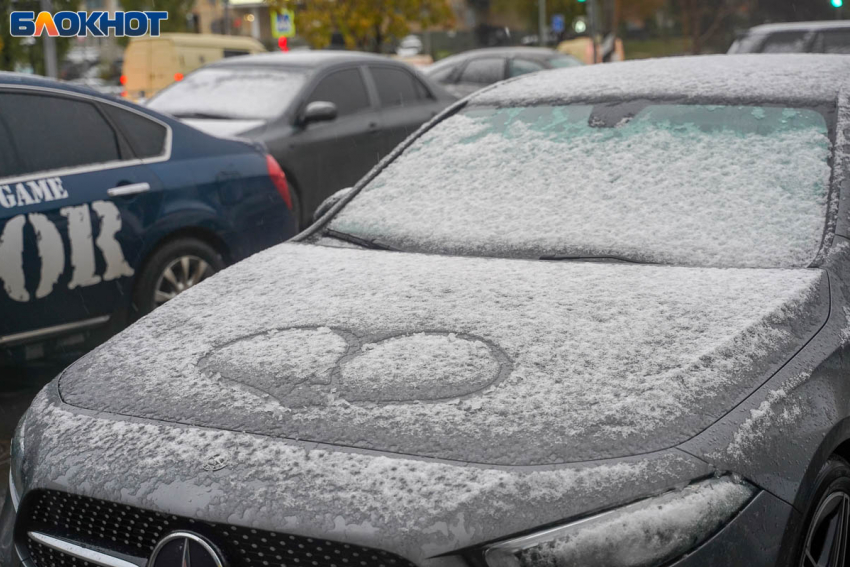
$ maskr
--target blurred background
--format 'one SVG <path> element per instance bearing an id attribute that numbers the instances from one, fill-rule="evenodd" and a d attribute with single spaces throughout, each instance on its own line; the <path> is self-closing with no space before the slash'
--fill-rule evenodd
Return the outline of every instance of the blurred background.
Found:
<path id="1" fill-rule="evenodd" d="M 530 45 L 544 45 L 555 48 L 565 42 L 588 36 L 593 28 L 600 45 L 615 38 L 622 40 L 620 54 L 627 59 L 677 55 L 726 52 L 739 34 L 755 25 L 776 22 L 844 19 L 846 10 L 842 0 L 543 0 L 75 0 L 0 0 L 0 21 L 7 22 L 12 10 L 168 10 L 169 18 L 163 25 L 163 32 L 228 35 L 256 40 L 265 50 L 314 49 L 344 49 L 377 52 L 403 58 L 414 64 L 428 64 L 456 53 L 479 47 Z M 119 94 L 127 38 L 61 38 L 55 41 L 55 71 L 46 62 L 42 38 L 12 38 L 7 34 L 0 34 L 0 69 L 50 75 Z M 559 50 L 574 54 L 568 43 Z M 242 47 L 233 54 L 256 51 Z"/>

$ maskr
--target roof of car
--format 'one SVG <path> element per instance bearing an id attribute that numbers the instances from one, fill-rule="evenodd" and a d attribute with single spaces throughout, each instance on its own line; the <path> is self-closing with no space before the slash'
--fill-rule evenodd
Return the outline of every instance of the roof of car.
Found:
<path id="1" fill-rule="evenodd" d="M 749 33 L 761 34 L 792 31 L 816 31 L 828 29 L 845 29 L 850 28 L 850 21 L 810 21 L 808 22 L 794 22 L 767 24 L 752 27 L 749 31 Z"/>
<path id="2" fill-rule="evenodd" d="M 511 46 L 509 47 L 495 47 L 475 49 L 455 54 L 445 58 L 433 64 L 429 69 L 437 69 L 453 63 L 476 57 L 497 56 L 511 56 L 524 55 L 537 58 L 544 57 L 548 57 L 562 55 L 551 48 L 535 47 Z"/>
<path id="3" fill-rule="evenodd" d="M 101 98 L 112 98 L 83 85 L 79 85 L 60 81 L 42 76 L 32 74 L 0 71 L 0 85 L 17 85 L 35 87 L 40 87 L 64 90 Z"/>
<path id="4" fill-rule="evenodd" d="M 472 95 L 471 103 L 489 105 L 525 105 L 602 100 L 619 100 L 641 98 L 672 98 L 752 102 L 833 102 L 850 74 L 850 57 L 842 55 L 794 54 L 773 55 L 750 54 L 665 58 L 568 68 L 527 75 L 501 83 Z"/>
<path id="5" fill-rule="evenodd" d="M 212 64 L 219 67 L 224 66 L 261 65 L 273 65 L 307 67 L 318 67 L 347 62 L 382 62 L 397 63 L 388 57 L 376 54 L 352 51 L 332 50 L 298 50 L 287 52 L 277 52 L 248 55 L 223 59 Z"/>
<path id="6" fill-rule="evenodd" d="M 505 47 L 495 47 L 475 49 L 467 51 L 457 54 L 457 56 L 465 57 L 493 55 L 515 55 L 519 54 L 536 55 L 544 56 L 549 55 L 558 55 L 558 52 L 552 49 L 543 47 L 519 46 L 509 46 Z"/>

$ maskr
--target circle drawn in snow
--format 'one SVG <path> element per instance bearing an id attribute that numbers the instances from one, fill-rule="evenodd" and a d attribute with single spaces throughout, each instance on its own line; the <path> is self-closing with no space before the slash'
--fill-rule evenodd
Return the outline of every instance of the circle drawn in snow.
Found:
<path id="1" fill-rule="evenodd" d="M 279 400 L 283 400 L 292 395 L 295 390 L 311 384 L 318 385 L 331 384 L 331 375 L 338 361 L 350 348 L 345 338 L 328 328 L 290 328 L 240 338 L 217 349 L 199 362 L 199 367 L 206 372 L 217 373 L 224 378 L 264 392 Z"/>
<path id="2" fill-rule="evenodd" d="M 433 401 L 462 397 L 484 389 L 498 379 L 502 365 L 495 356 L 490 345 L 476 338 L 440 333 L 420 333 L 411 335 L 394 337 L 378 342 L 364 344 L 360 352 L 340 364 L 339 396 L 349 401 L 378 402 Z"/>
<path id="3" fill-rule="evenodd" d="M 269 395 L 290 408 L 324 405 L 338 398 L 353 403 L 401 403 L 442 401 L 469 396 L 497 383 L 510 373 L 512 365 L 507 355 L 494 345 L 480 338 L 465 334 L 437 331 L 365 338 L 347 330 L 309 327 L 279 329 L 240 338 L 219 347 L 198 362 L 198 366 L 203 372 Z"/>

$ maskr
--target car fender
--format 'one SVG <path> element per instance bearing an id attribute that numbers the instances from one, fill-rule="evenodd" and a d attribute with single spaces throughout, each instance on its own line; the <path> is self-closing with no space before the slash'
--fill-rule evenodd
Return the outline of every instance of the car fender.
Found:
<path id="1" fill-rule="evenodd" d="M 153 252 L 165 242 L 180 234 L 187 235 L 193 235 L 207 241 L 222 254 L 227 264 L 231 263 L 234 253 L 230 240 L 233 233 L 233 227 L 213 207 L 185 200 L 187 206 L 177 207 L 170 211 L 164 212 L 148 232 L 149 236 L 146 240 L 146 245 L 139 251 L 139 255 L 136 260 L 141 268 Z"/>
<path id="2" fill-rule="evenodd" d="M 707 429 L 679 446 L 683 450 L 706 461 L 718 470 L 737 473 L 790 504 L 798 506 L 805 501 L 807 479 L 813 478 L 827 458 L 850 434 L 850 424 L 845 423 L 848 415 L 845 400 L 850 399 L 850 383 L 847 379 L 847 362 L 842 360 L 840 338 L 841 328 L 845 323 L 842 310 L 835 306 L 841 299 L 826 271 L 818 299 L 809 306 L 810 324 L 816 326 L 801 348 L 780 365 L 770 378 Z"/>

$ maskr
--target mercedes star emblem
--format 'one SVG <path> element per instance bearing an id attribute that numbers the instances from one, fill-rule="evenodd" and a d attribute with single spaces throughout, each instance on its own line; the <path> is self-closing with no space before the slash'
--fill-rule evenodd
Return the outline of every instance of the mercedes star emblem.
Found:
<path id="1" fill-rule="evenodd" d="M 159 541 L 148 561 L 148 567 L 226 567 L 226 563 L 220 553 L 213 544 L 201 536 L 191 532 L 178 531 L 170 534 Z"/>

